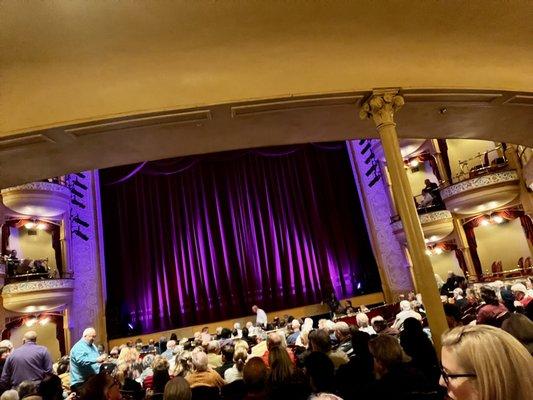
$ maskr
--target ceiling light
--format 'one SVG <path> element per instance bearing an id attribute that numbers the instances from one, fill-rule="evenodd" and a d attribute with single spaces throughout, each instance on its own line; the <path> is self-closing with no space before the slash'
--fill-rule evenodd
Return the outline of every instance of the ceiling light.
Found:
<path id="1" fill-rule="evenodd" d="M 414 159 L 410 161 L 409 164 L 411 168 L 415 168 L 418 167 L 419 163 L 418 159 Z"/>
<path id="2" fill-rule="evenodd" d="M 45 230 L 47 228 L 47 224 L 43 223 L 44 222 L 39 222 L 36 227 L 37 227 L 37 229 L 41 230 Z"/>
<path id="3" fill-rule="evenodd" d="M 49 321 L 50 323 L 50 317 L 48 316 L 44 318 L 39 320 L 39 324 L 42 326 L 46 325 Z"/>
<path id="4" fill-rule="evenodd" d="M 494 222 L 496 222 L 498 224 L 502 223 L 504 221 L 503 217 L 499 216 L 501 215 L 497 215 L 492 218 Z"/>
<path id="5" fill-rule="evenodd" d="M 487 226 L 491 223 L 486 219 L 485 218 L 481 220 L 480 225 L 485 226 Z"/>
<path id="6" fill-rule="evenodd" d="M 28 222 L 24 224 L 24 227 L 27 229 L 32 229 L 37 225 L 33 222 Z"/>
<path id="7" fill-rule="evenodd" d="M 431 256 L 432 254 L 431 250 L 427 249 L 426 249 L 425 253 L 427 254 L 425 255 Z"/>
<path id="8" fill-rule="evenodd" d="M 38 320 L 34 317 L 33 317 L 29 319 L 25 322 L 26 327 L 30 327 L 34 325 L 37 321 Z"/>
<path id="9" fill-rule="evenodd" d="M 431 241 L 436 241 L 438 240 L 438 236 L 434 235 L 433 234 L 430 238 Z"/>
<path id="10" fill-rule="evenodd" d="M 427 243 L 430 241 L 428 238 L 424 238 L 424 242 Z"/>
<path id="11" fill-rule="evenodd" d="M 438 255 L 442 254 L 443 252 L 442 248 L 438 247 L 435 249 L 435 253 Z"/>

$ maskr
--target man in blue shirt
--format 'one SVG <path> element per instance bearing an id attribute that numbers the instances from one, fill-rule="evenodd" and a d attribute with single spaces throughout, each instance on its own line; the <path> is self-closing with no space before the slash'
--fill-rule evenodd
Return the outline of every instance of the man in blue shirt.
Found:
<path id="1" fill-rule="evenodd" d="M 52 373 L 52 364 L 51 357 L 46 347 L 42 346 L 36 344 L 37 334 L 33 331 L 27 331 L 23 337 L 23 345 L 15 350 L 8 356 L 4 366 L 0 380 L 0 385 L 4 388 L 8 388 L 17 387 L 23 380 L 39 381 L 43 379 L 46 374 Z"/>
<path id="2" fill-rule="evenodd" d="M 97 374 L 100 368 L 100 364 L 106 360 L 107 356 L 106 354 L 100 355 L 94 341 L 96 337 L 96 332 L 94 328 L 88 328 L 84 330 L 82 337 L 72 348 L 70 354 L 70 371 L 71 389 L 75 391 L 92 375 Z"/>

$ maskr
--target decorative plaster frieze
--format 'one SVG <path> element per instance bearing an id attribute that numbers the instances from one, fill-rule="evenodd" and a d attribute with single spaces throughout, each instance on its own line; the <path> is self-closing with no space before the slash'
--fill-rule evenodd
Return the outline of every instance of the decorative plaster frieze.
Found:
<path id="1" fill-rule="evenodd" d="M 17 186 L 4 189 L 2 189 L 0 193 L 5 194 L 20 191 L 42 191 L 53 192 L 64 195 L 70 197 L 70 191 L 68 187 L 56 183 L 48 182 L 33 182 Z"/>
<path id="2" fill-rule="evenodd" d="M 419 214 L 419 218 L 422 225 L 429 223 L 452 219 L 452 215 L 450 211 L 446 210 L 441 210 L 423 214 Z M 391 224 L 393 231 L 397 231 L 403 229 L 402 221 L 398 220 Z"/>
<path id="3" fill-rule="evenodd" d="M 70 279 L 44 279 L 42 280 L 31 281 L 23 282 L 11 283 L 4 286 L 2 290 L 3 295 L 10 294 L 8 295 L 13 295 L 30 292 L 51 290 L 64 289 L 74 290 L 74 280 Z"/>
<path id="4" fill-rule="evenodd" d="M 519 180 L 518 174 L 514 169 L 509 171 L 504 171 L 485 175 L 469 179 L 449 186 L 440 190 L 441 198 L 446 199 L 458 194 L 477 189 L 492 185 L 510 182 Z"/>

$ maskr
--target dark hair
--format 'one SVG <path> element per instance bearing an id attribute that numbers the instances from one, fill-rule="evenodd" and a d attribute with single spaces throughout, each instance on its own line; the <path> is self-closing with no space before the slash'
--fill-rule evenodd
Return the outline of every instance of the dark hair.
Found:
<path id="1" fill-rule="evenodd" d="M 63 393 L 62 382 L 60 378 L 56 375 L 52 374 L 47 374 L 39 384 L 37 392 L 41 396 L 43 400 L 63 400 Z"/>
<path id="2" fill-rule="evenodd" d="M 269 356 L 270 372 L 268 380 L 270 384 L 274 386 L 283 384 L 287 382 L 294 373 L 294 368 L 289 356 L 286 350 L 279 346 L 275 346 L 269 350 Z"/>
<path id="3" fill-rule="evenodd" d="M 221 353 L 223 357 L 226 362 L 231 362 L 233 358 L 234 352 L 234 346 L 231 345 L 231 344 L 227 344 L 223 346 L 221 350 Z"/>
<path id="4" fill-rule="evenodd" d="M 163 400 L 191 400 L 192 396 L 192 392 L 188 382 L 184 378 L 180 377 L 176 377 L 167 382 L 164 389 L 164 393 Z"/>
<path id="5" fill-rule="evenodd" d="M 312 351 L 318 351 L 324 353 L 328 353 L 331 349 L 331 345 L 330 341 L 329 334 L 326 330 L 322 329 L 318 329 L 310 332 L 308 336 L 309 344 Z"/>
<path id="6" fill-rule="evenodd" d="M 163 369 L 159 369 L 155 368 L 153 372 L 153 381 L 152 388 L 155 394 L 156 393 L 163 393 L 166 385 L 170 379 L 169 373 L 167 368 Z"/>
<path id="7" fill-rule="evenodd" d="M 248 338 L 249 332 L 248 328 L 244 327 L 243 329 L 242 327 L 242 338 L 244 339 Z"/>
<path id="8" fill-rule="evenodd" d="M 170 340 L 178 341 L 177 335 L 176 333 L 172 333 L 170 336 Z"/>
<path id="9" fill-rule="evenodd" d="M 307 356 L 304 360 L 304 364 L 306 373 L 309 377 L 313 392 L 317 393 L 320 392 L 326 392 L 333 393 L 334 385 L 334 365 L 331 359 L 327 355 L 322 352 L 318 352 L 314 351 Z"/>
<path id="10" fill-rule="evenodd" d="M 243 379 L 247 387 L 250 392 L 259 392 L 265 389 L 265 385 L 268 373 L 267 367 L 263 360 L 259 357 L 252 357 L 245 365 L 243 371 Z"/>
<path id="11" fill-rule="evenodd" d="M 37 390 L 38 386 L 36 382 L 28 380 L 23 380 L 19 385 L 17 389 L 19 395 L 19 399 L 24 399 L 22 398 L 26 397 L 37 394 Z"/>
<path id="12" fill-rule="evenodd" d="M 105 399 L 105 391 L 113 385 L 114 379 L 110 375 L 104 374 L 98 374 L 90 377 L 82 386 L 79 390 L 78 393 L 80 400 L 100 400 Z"/>
<path id="13" fill-rule="evenodd" d="M 480 291 L 480 294 L 483 301 L 487 304 L 494 305 L 498 305 L 499 301 L 494 290 L 488 287 L 482 287 Z"/>
<path id="14" fill-rule="evenodd" d="M 228 339 L 230 338 L 232 334 L 231 330 L 227 328 L 223 328 L 221 332 L 220 337 L 223 339 Z"/>
<path id="15" fill-rule="evenodd" d="M 443 307 L 444 307 L 445 316 L 453 318 L 456 322 L 460 322 L 461 320 L 461 311 L 459 307 L 455 304 L 448 303 L 444 303 Z"/>

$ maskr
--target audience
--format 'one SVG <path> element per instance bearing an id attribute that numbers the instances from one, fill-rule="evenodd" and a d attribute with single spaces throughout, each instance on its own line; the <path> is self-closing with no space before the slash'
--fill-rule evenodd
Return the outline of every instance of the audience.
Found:
<path id="1" fill-rule="evenodd" d="M 440 384 L 447 389 L 448 396 L 453 399 L 530 400 L 533 392 L 533 363 L 529 353 L 519 341 L 501 329 L 486 325 L 458 327 L 444 334 L 442 342 L 442 375 L 440 379 Z"/>
<path id="2" fill-rule="evenodd" d="M 528 291 L 525 285 L 515 281 L 511 286 L 498 281 L 490 285 L 457 288 L 442 297 L 444 309 L 451 331 L 444 335 L 443 361 L 444 369 L 442 373 L 430 336 L 422 317 L 425 313 L 421 300 L 413 292 L 400 302 L 400 312 L 395 316 L 391 312 L 397 305 L 370 312 L 374 316 L 369 324 L 368 309 L 332 321 L 328 319 L 319 320 L 317 329 L 313 329 L 313 319 L 297 319 L 287 315 L 276 317 L 274 324 L 268 324 L 268 333 L 248 322 L 243 330 L 238 323 L 233 325 L 233 333 L 227 328 L 217 328 L 217 335 L 211 335 L 205 327 L 191 338 L 178 339 L 175 333 L 169 339 L 143 346 L 142 339 L 133 340 L 112 349 L 114 357 L 107 357 L 94 343 L 96 332 L 91 328 L 87 328 L 68 356 L 62 357 L 54 368 L 40 367 L 41 374 L 35 377 L 25 376 L 5 384 L 1 400 L 52 400 L 73 399 L 75 389 L 80 399 L 138 400 L 211 399 L 225 400 L 330 399 L 352 400 L 371 397 L 378 398 L 443 400 L 443 385 L 453 399 L 524 399 L 531 387 L 526 378 L 531 372 L 531 357 L 528 364 L 523 354 L 533 354 L 533 322 L 526 316 Z M 34 332 L 28 332 L 23 345 L 12 352 L 12 345 L 5 341 L 0 342 L 0 363 L 5 362 L 1 378 L 8 377 L 21 360 L 20 354 L 36 348 Z M 514 313 L 502 304 L 509 293 Z M 513 385 L 517 387 L 517 396 L 511 395 Z M 16 386 L 18 391 L 6 390 Z M 494 361 L 487 360 L 493 354 Z"/>

